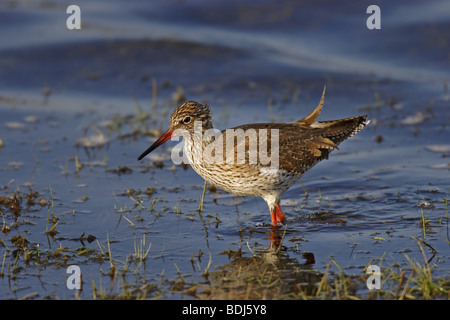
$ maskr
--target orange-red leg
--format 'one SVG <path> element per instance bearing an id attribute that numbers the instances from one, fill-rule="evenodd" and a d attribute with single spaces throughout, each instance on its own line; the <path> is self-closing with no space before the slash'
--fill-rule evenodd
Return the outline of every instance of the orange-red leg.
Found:
<path id="1" fill-rule="evenodd" d="M 271 215 L 272 225 L 276 225 L 283 222 L 285 219 L 285 217 L 279 205 L 280 204 L 276 204 L 275 210 L 271 211 Z"/>

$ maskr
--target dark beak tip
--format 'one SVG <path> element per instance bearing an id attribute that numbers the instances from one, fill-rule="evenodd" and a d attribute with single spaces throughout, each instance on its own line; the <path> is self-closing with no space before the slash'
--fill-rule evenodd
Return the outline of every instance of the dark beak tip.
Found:
<path id="1" fill-rule="evenodd" d="M 152 151 L 153 151 L 154 147 L 152 146 L 149 148 L 140 155 L 137 160 L 139 161 L 143 159 L 146 156 Z"/>

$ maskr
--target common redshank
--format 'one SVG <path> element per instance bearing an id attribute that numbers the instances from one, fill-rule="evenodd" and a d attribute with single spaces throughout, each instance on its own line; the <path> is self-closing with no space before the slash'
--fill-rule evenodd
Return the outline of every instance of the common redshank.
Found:
<path id="1" fill-rule="evenodd" d="M 366 126 L 369 122 L 366 115 L 328 121 L 316 121 L 322 109 L 325 92 L 324 88 L 319 104 L 309 115 L 295 122 L 289 123 L 263 123 L 247 124 L 221 131 L 213 129 L 212 114 L 208 106 L 192 101 L 187 101 L 174 110 L 170 118 L 169 129 L 137 158 L 140 160 L 169 139 L 176 136 L 184 136 L 184 153 L 195 171 L 211 184 L 233 194 L 247 196 L 261 196 L 266 202 L 270 210 L 272 225 L 281 225 L 286 219 L 280 207 L 280 196 L 287 190 L 309 169 L 321 160 L 326 159 L 331 151 L 338 148 L 339 143 L 355 134 Z"/>

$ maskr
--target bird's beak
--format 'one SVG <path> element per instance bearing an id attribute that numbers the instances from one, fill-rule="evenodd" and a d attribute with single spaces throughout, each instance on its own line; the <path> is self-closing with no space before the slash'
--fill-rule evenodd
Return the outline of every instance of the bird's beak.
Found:
<path id="1" fill-rule="evenodd" d="M 138 160 L 140 160 L 143 158 L 155 149 L 168 140 L 172 137 L 173 131 L 169 129 L 144 152 L 138 157 Z"/>

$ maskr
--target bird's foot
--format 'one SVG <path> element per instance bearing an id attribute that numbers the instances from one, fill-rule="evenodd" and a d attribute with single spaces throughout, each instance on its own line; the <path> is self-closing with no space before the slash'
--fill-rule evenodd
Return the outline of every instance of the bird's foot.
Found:
<path id="1" fill-rule="evenodd" d="M 278 203 L 275 208 L 275 210 L 271 211 L 271 215 L 272 225 L 274 226 L 278 226 L 282 225 L 285 220 L 285 217 Z"/>

